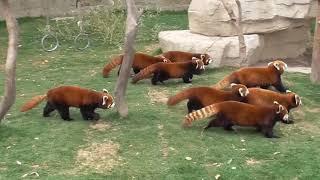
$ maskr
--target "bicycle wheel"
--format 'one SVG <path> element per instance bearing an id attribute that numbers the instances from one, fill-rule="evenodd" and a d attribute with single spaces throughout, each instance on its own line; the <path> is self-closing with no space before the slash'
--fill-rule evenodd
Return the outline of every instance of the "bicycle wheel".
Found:
<path id="1" fill-rule="evenodd" d="M 51 34 L 48 34 L 44 36 L 43 37 L 41 41 L 42 46 L 43 50 L 48 51 L 46 52 L 50 52 L 56 50 L 59 45 L 59 43 L 58 39 L 55 35 Z"/>
<path id="2" fill-rule="evenodd" d="M 79 33 L 75 38 L 74 40 L 74 44 L 75 48 L 79 50 L 83 50 L 89 47 L 90 45 L 90 40 L 88 34 L 83 33 Z"/>

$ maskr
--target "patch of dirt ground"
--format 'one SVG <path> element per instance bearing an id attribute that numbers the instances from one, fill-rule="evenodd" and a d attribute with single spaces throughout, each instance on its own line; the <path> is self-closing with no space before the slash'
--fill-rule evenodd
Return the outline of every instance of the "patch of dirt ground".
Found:
<path id="1" fill-rule="evenodd" d="M 87 169 L 87 168 L 96 170 L 94 171 L 98 173 L 103 173 L 107 171 L 111 171 L 115 166 L 119 166 L 120 164 L 121 158 L 118 154 L 120 146 L 116 143 L 109 141 L 110 142 L 98 143 L 92 143 L 90 146 L 83 149 L 78 150 L 77 156 L 76 159 L 76 164 L 78 165 L 79 169 L 80 170 Z"/>
<path id="2" fill-rule="evenodd" d="M 150 102 L 153 103 L 165 103 L 163 104 L 167 103 L 168 97 L 168 91 L 166 90 L 161 91 L 150 89 L 148 91 L 148 95 L 150 99 Z"/>
<path id="3" fill-rule="evenodd" d="M 249 166 L 254 165 L 262 163 L 261 162 L 252 158 L 246 160 L 246 165 L 251 165 Z"/>
<path id="4" fill-rule="evenodd" d="M 90 124 L 90 128 L 94 130 L 100 131 L 104 131 L 111 128 L 111 124 L 107 123 L 103 121 L 100 120 L 94 123 Z"/>

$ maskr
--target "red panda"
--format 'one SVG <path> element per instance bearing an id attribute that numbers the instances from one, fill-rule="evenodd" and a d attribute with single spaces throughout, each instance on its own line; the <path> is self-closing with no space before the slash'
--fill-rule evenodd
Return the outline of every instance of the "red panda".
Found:
<path id="1" fill-rule="evenodd" d="M 273 128 L 277 121 L 288 121 L 288 111 L 281 105 L 275 101 L 273 105 L 269 106 L 253 105 L 235 101 L 224 101 L 224 102 L 213 104 L 205 107 L 201 109 L 188 114 L 185 118 L 184 122 L 184 126 L 190 126 L 193 121 L 211 116 L 216 115 L 216 120 L 215 120 L 211 120 L 205 128 L 206 129 L 213 126 L 223 126 L 225 130 L 233 130 L 232 127 L 234 125 L 243 126 L 247 126 L 256 127 L 260 131 L 268 138 L 274 138 L 278 137 L 273 134 Z M 218 124 L 215 124 L 216 121 L 217 120 Z"/>
<path id="2" fill-rule="evenodd" d="M 298 95 L 287 90 L 287 93 L 280 93 L 272 91 L 259 88 L 249 88 L 250 94 L 244 98 L 244 102 L 255 105 L 269 105 L 273 103 L 273 101 L 277 101 L 278 102 L 285 107 L 288 111 L 289 113 L 292 108 L 295 108 L 302 104 L 301 98 Z M 293 123 L 292 119 L 286 123 Z"/>
<path id="3" fill-rule="evenodd" d="M 204 65 L 208 65 L 208 64 L 212 63 L 213 60 L 212 59 L 208 54 L 194 53 L 179 51 L 169 51 L 165 52 L 158 56 L 163 57 L 164 57 L 171 60 L 173 62 L 180 62 L 191 61 L 193 56 L 194 57 L 200 59 L 203 61 Z"/>
<path id="4" fill-rule="evenodd" d="M 231 86 L 231 91 L 227 91 L 215 89 L 216 88 L 206 87 L 195 87 L 183 90 L 177 94 L 173 96 L 169 97 L 167 104 L 170 105 L 175 105 L 183 100 L 187 99 L 189 100 L 187 104 L 188 111 L 189 113 L 193 111 L 193 110 L 197 110 L 209 105 L 220 102 L 224 101 L 228 101 L 232 100 L 237 101 L 242 101 L 249 93 L 249 92 L 246 86 L 240 84 L 236 84 L 232 83 Z"/>
<path id="5" fill-rule="evenodd" d="M 61 86 L 49 90 L 46 95 L 39 95 L 34 97 L 29 101 L 24 104 L 20 110 L 22 112 L 28 111 L 33 108 L 46 99 L 47 103 L 43 110 L 43 117 L 49 117 L 50 113 L 57 110 L 63 120 L 71 120 L 69 113 L 69 107 L 75 107 L 80 108 L 80 111 L 84 120 L 97 120 L 100 118 L 99 114 L 94 112 L 96 108 L 100 108 L 105 109 L 113 108 L 115 104 L 112 96 L 104 89 L 103 92 L 98 92 L 91 90 L 82 88 L 75 86 Z"/>
<path id="6" fill-rule="evenodd" d="M 141 71 L 132 78 L 132 83 L 135 83 L 150 76 L 152 73 L 153 75 L 151 81 L 153 85 L 156 85 L 159 80 L 162 84 L 162 82 L 171 78 L 182 78 L 185 83 L 190 83 L 194 73 L 195 74 L 197 75 L 202 73 L 205 69 L 203 62 L 199 59 L 195 58 L 193 58 L 193 60 L 188 62 L 168 63 L 164 63 L 162 62 L 151 65 L 147 67 Z"/>
<path id="7" fill-rule="evenodd" d="M 263 88 L 267 88 L 270 86 L 274 86 L 277 90 L 281 92 L 285 92 L 287 90 L 286 89 L 283 85 L 281 79 L 281 75 L 287 67 L 287 66 L 283 61 L 277 60 L 276 61 L 270 62 L 267 67 L 248 67 L 242 68 L 236 71 L 225 77 L 215 85 L 213 87 L 220 89 L 222 89 L 230 85 L 230 83 L 234 83 L 246 85 L 248 88 L 251 87 L 255 87 L 259 86 Z"/>
<path id="8" fill-rule="evenodd" d="M 134 56 L 134 58 L 132 66 L 134 73 L 138 73 L 141 69 L 143 69 L 148 66 L 155 63 L 162 62 L 171 62 L 170 60 L 164 57 L 156 57 L 141 53 L 135 53 Z M 104 78 L 108 77 L 110 71 L 116 67 L 117 66 L 122 64 L 123 57 L 123 54 L 112 59 L 111 62 L 105 65 L 102 73 Z M 118 73 L 119 75 L 120 67 L 119 69 Z"/>

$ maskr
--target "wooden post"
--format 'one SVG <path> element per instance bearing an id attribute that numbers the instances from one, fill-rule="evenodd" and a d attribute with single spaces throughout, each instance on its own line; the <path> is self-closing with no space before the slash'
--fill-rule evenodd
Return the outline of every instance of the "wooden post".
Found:
<path id="1" fill-rule="evenodd" d="M 137 11 L 134 0 L 126 0 L 127 11 L 126 28 L 125 39 L 124 52 L 124 56 L 119 76 L 116 84 L 115 93 L 115 105 L 118 112 L 121 117 L 126 117 L 128 114 L 128 106 L 125 99 L 126 91 L 127 87 L 128 79 L 130 75 L 130 71 L 132 66 L 134 54 L 134 43 L 137 31 L 138 22 L 140 17 L 142 13 L 142 11 Z"/>
<path id="2" fill-rule="evenodd" d="M 9 6 L 9 4 L 8 0 L 0 0 L 0 4 L 3 8 L 3 14 L 6 21 L 6 24 L 9 38 L 8 45 L 6 61 L 5 68 L 5 75 L 4 94 L 3 98 L 0 103 L 0 121 L 1 121 L 14 103 L 15 102 L 16 92 L 16 86 L 15 82 L 16 74 L 16 59 L 18 47 L 18 25 L 16 20 Z"/>
<path id="3" fill-rule="evenodd" d="M 319 26 L 320 22 L 320 0 L 318 0 L 317 15 L 316 21 L 314 34 L 313 51 L 312 57 L 311 74 L 310 78 L 313 83 L 315 83 L 320 84 L 320 30 Z"/>

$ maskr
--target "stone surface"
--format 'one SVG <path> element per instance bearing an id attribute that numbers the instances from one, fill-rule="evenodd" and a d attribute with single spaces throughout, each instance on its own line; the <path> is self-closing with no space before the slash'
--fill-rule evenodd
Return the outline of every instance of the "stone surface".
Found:
<path id="1" fill-rule="evenodd" d="M 238 36 L 224 37 L 213 37 L 192 33 L 187 30 L 182 30 L 180 31 L 164 31 L 159 33 L 160 45 L 163 51 L 176 50 L 191 52 L 197 52 L 202 53 L 207 52 L 214 60 L 212 67 L 223 66 L 240 66 Z M 287 30 L 285 30 L 267 34 L 259 34 L 245 35 L 245 43 L 247 47 L 247 60 L 246 65 L 251 65 L 261 61 L 279 59 L 297 58 L 302 55 L 303 55 L 306 50 L 309 38 L 309 28 L 303 27 Z"/>
<path id="2" fill-rule="evenodd" d="M 317 1 L 315 0 L 240 0 L 242 8 L 242 21 L 244 34 L 267 33 L 303 26 L 308 26 L 311 21 L 311 17 L 315 17 Z M 236 29 L 230 20 L 229 16 L 222 3 L 221 0 L 193 0 L 190 5 L 188 10 L 189 20 L 189 27 L 192 33 L 196 33 L 213 36 L 232 36 L 237 35 Z M 230 6 L 234 11 L 236 16 L 238 16 L 238 9 L 234 1 L 224 0 L 229 8 Z"/>
<path id="3" fill-rule="evenodd" d="M 238 36 L 228 37 L 210 37 L 192 33 L 186 29 L 181 31 L 164 31 L 159 33 L 159 39 L 161 47 L 163 51 L 176 50 L 191 52 L 206 53 L 212 56 L 213 60 L 211 67 L 225 66 L 240 66 Z M 255 34 L 250 35 L 245 35 L 245 40 L 247 48 L 247 64 L 255 64 L 261 55 L 264 44 L 262 36 L 259 36 Z"/>

